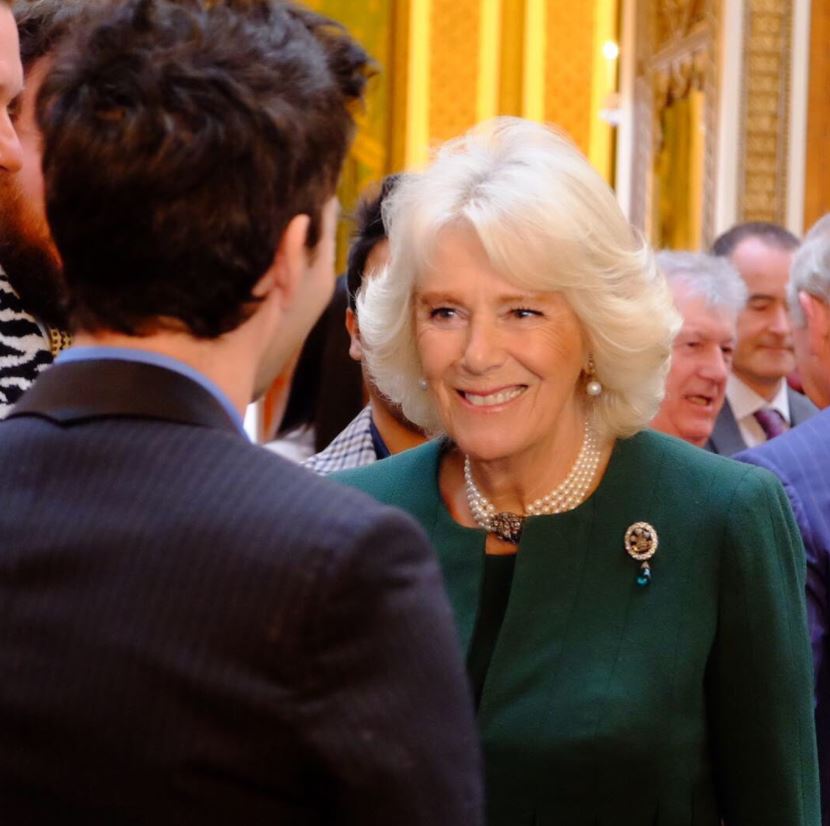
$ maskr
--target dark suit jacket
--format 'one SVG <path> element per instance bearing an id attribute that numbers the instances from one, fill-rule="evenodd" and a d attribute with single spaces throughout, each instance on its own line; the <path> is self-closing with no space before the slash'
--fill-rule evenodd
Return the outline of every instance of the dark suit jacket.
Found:
<path id="1" fill-rule="evenodd" d="M 728 400 L 726 400 L 717 419 L 711 436 L 705 447 L 712 452 L 727 456 L 731 456 L 739 451 L 747 449 L 747 445 L 742 436 L 737 422 Z M 791 417 L 791 425 L 795 427 L 815 415 L 818 411 L 814 404 L 805 396 L 788 387 L 787 391 Z"/>
<path id="2" fill-rule="evenodd" d="M 770 469 L 782 480 L 801 531 L 807 555 L 807 602 L 816 680 L 816 717 L 822 790 L 823 823 L 830 824 L 830 648 L 830 529 L 830 408 L 799 427 L 765 444 L 739 454 L 734 458 Z"/>
<path id="3" fill-rule="evenodd" d="M 464 672 L 438 565 L 420 530 L 410 518 L 355 491 L 346 490 L 246 442 L 214 398 L 200 386 L 170 370 L 118 360 L 59 364 L 42 376 L 0 428 L 0 821 L 9 824 L 322 824 L 476 824 L 480 817 L 479 757 Z"/>

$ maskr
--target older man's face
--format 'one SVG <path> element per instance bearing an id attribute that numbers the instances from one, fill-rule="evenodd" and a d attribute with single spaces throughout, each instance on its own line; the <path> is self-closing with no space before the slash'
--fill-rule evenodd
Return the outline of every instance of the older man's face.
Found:
<path id="1" fill-rule="evenodd" d="M 64 327 L 64 295 L 59 256 L 51 237 L 45 215 L 43 181 L 41 170 L 41 137 L 35 121 L 35 103 L 38 91 L 49 67 L 49 57 L 34 62 L 27 75 L 25 87 L 16 104 L 13 119 L 19 137 L 21 162 L 16 170 L 0 177 L 0 262 L 28 311 L 43 321 Z"/>
<path id="2" fill-rule="evenodd" d="M 654 428 L 699 446 L 706 445 L 724 401 L 726 381 L 731 364 L 735 338 L 735 317 L 728 311 L 711 307 L 703 297 L 693 294 L 683 285 L 673 285 L 675 305 L 683 318 L 683 325 L 674 342 L 670 372 L 667 378 L 665 398 L 652 424 Z"/>

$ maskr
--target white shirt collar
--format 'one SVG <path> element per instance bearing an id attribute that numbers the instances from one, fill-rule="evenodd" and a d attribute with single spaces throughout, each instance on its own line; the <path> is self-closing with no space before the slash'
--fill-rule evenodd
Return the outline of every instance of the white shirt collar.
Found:
<path id="1" fill-rule="evenodd" d="M 769 402 L 750 388 L 734 375 L 730 374 L 727 380 L 726 395 L 736 420 L 740 422 L 762 408 L 769 407 L 778 411 L 787 423 L 791 423 L 790 408 L 786 380 L 782 378 L 775 396 Z"/>

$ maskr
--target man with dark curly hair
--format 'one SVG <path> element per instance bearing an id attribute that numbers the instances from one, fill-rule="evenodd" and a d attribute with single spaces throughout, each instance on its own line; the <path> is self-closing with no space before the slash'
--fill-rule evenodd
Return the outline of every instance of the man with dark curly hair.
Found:
<path id="1" fill-rule="evenodd" d="M 332 293 L 336 205 L 334 191 L 367 75 L 367 56 L 339 26 L 297 7 L 268 0 L 125 0 L 105 4 L 60 44 L 41 83 L 35 114 L 42 134 L 46 213 L 62 263 L 75 342 L 27 391 L 0 427 L 0 607 L 0 812 L 7 823 L 280 824 L 472 825 L 480 822 L 479 757 L 464 670 L 437 562 L 411 518 L 281 460 L 247 441 L 241 424 L 245 406 L 267 387 L 299 345 Z"/>

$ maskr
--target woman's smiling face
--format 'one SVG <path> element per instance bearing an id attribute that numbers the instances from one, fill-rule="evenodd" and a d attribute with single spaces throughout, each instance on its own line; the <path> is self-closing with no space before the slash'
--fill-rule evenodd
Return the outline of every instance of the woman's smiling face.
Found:
<path id="1" fill-rule="evenodd" d="M 561 294 L 554 292 L 531 292 L 516 286 L 494 270 L 474 232 L 459 227 L 442 231 L 429 265 L 420 275 L 415 292 L 415 335 L 423 372 L 445 430 L 462 452 L 482 462 L 538 455 L 548 457 L 565 429 L 581 439 L 583 412 L 580 376 L 588 360 L 580 321 Z"/>

